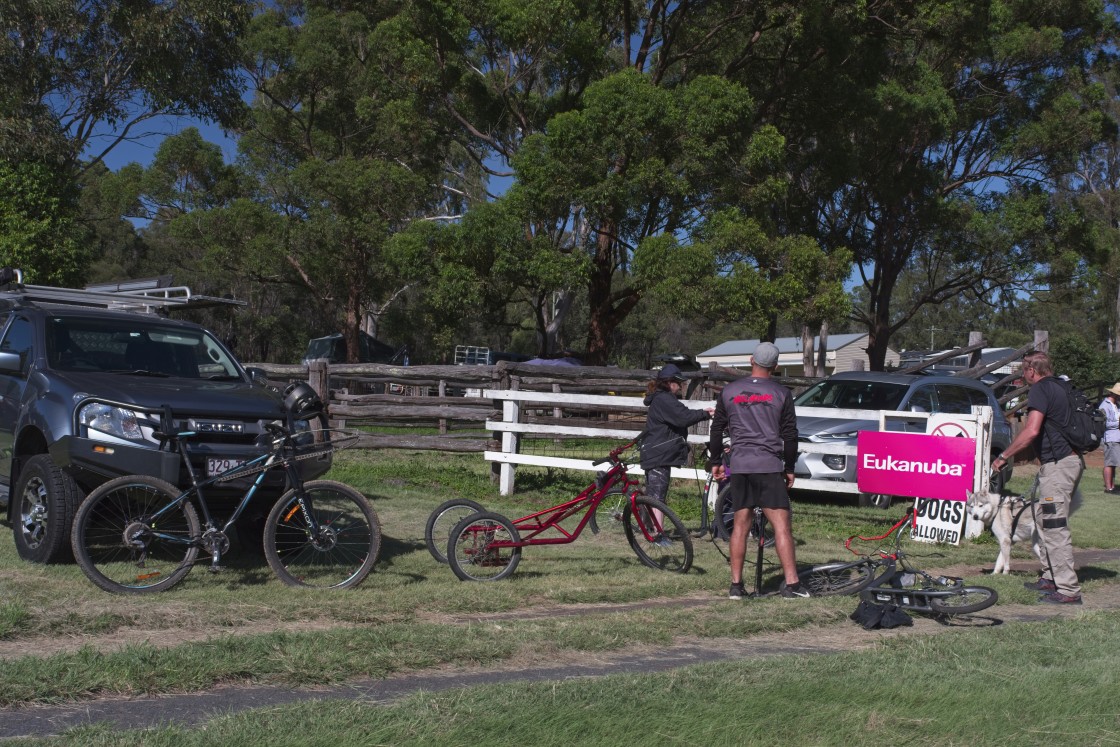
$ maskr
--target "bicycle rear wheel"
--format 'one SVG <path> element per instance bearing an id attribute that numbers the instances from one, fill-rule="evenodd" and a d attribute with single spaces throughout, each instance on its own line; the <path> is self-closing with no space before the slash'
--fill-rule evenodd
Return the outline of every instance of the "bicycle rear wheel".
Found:
<path id="1" fill-rule="evenodd" d="M 652 568 L 680 573 L 688 572 L 693 560 L 693 548 L 691 536 L 678 516 L 664 504 L 646 496 L 639 496 L 634 501 L 634 506 L 629 501 L 624 508 L 623 523 L 628 542 L 642 563 Z M 658 522 L 654 509 L 662 513 L 663 520 Z"/>
<path id="2" fill-rule="evenodd" d="M 717 539 L 729 541 L 734 527 L 734 511 L 731 506 L 730 487 L 730 480 L 723 483 L 717 495 L 715 506 L 715 519 L 714 526 Z M 762 531 L 764 539 L 764 547 L 769 548 L 774 546 L 775 542 L 772 532 L 767 531 L 768 522 L 764 519 L 762 523 Z M 757 526 L 752 520 L 748 537 L 747 546 L 757 545 Z"/>
<path id="3" fill-rule="evenodd" d="M 870 585 L 875 576 L 875 564 L 867 560 L 853 561 L 855 562 L 822 564 L 806 569 L 799 569 L 799 580 L 810 592 L 811 596 L 822 596 L 855 594 Z"/>
<path id="4" fill-rule="evenodd" d="M 479 512 L 463 519 L 452 529 L 448 544 L 447 554 L 449 565 L 457 577 L 464 581 L 492 581 L 504 578 L 512 574 L 520 561 L 521 546 L 509 546 L 520 542 L 520 535 L 510 520 L 500 514 L 489 512 Z"/>
<path id="5" fill-rule="evenodd" d="M 273 507 L 266 520 L 264 542 L 265 555 L 269 565 L 281 580 L 288 585 L 318 588 L 349 588 L 358 585 L 371 571 L 378 555 L 381 539 L 380 527 L 376 513 L 365 496 L 349 486 L 333 481 L 320 480 L 306 483 L 302 488 L 306 507 L 318 529 L 314 531 L 300 504 L 300 493 L 295 489 L 287 491 Z"/>
<path id="6" fill-rule="evenodd" d="M 127 476 L 107 482 L 90 493 L 78 509 L 71 532 L 71 540 L 77 564 L 94 584 L 107 592 L 139 594 L 165 591 L 179 582 L 190 570 L 197 556 L 200 527 L 195 508 L 186 501 L 168 511 L 155 521 L 150 517 L 178 499 L 179 491 L 167 482 L 148 476 Z"/>
<path id="7" fill-rule="evenodd" d="M 930 609 L 936 613 L 946 615 L 965 614 L 979 611 L 994 605 L 998 599 L 997 591 L 988 587 L 974 586 L 967 586 L 962 588 L 958 592 L 946 597 L 933 597 L 929 599 Z"/>
<path id="8" fill-rule="evenodd" d="M 465 517 L 474 513 L 486 511 L 484 507 L 477 502 L 467 499 L 452 499 L 441 504 L 432 512 L 427 521 L 425 529 L 425 543 L 430 553 L 439 563 L 446 564 L 448 559 L 445 553 L 451 530 Z"/>

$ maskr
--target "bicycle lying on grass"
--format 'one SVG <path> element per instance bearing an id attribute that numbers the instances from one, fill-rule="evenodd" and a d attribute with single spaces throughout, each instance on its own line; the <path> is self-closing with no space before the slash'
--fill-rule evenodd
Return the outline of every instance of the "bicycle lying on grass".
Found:
<path id="1" fill-rule="evenodd" d="M 444 556 L 458 579 L 478 581 L 500 579 L 511 575 L 519 563 L 522 548 L 531 545 L 567 544 L 575 541 L 589 524 L 593 514 L 607 496 L 618 490 L 627 497 L 621 521 L 628 543 L 642 563 L 652 568 L 682 573 L 687 572 L 692 565 L 693 551 L 691 538 L 682 521 L 664 504 L 641 493 L 639 481 L 630 477 L 622 454 L 633 446 L 632 442 L 612 450 L 606 459 L 594 464 L 610 466 L 597 474 L 595 480 L 573 499 L 514 520 L 494 512 L 474 511 L 460 520 L 449 532 Z M 467 501 L 451 501 L 438 507 L 429 520 L 425 538 L 430 550 L 441 535 L 441 526 L 454 511 L 462 511 L 471 506 Z M 565 528 L 561 522 L 583 513 L 574 529 Z"/>
<path id="2" fill-rule="evenodd" d="M 263 546 L 268 565 L 287 585 L 323 588 L 346 588 L 356 586 L 370 573 L 379 553 L 381 533 L 376 513 L 365 496 L 349 486 L 329 480 L 302 481 L 294 463 L 304 459 L 319 457 L 358 437 L 345 435 L 342 441 L 297 444 L 290 430 L 278 421 L 265 425 L 272 447 L 267 453 L 203 480 L 198 479 L 187 445 L 193 431 L 173 432 L 171 411 L 165 411 L 161 430 L 153 435 L 179 456 L 192 484 L 184 491 L 160 479 L 136 474 L 111 480 L 91 492 L 78 509 L 72 531 L 72 545 L 78 565 L 93 583 L 108 592 L 140 594 L 169 590 L 188 574 L 201 550 L 211 558 L 211 572 L 220 571 L 219 561 L 230 545 L 227 533 L 264 481 L 266 471 L 284 468 L 290 488 L 278 499 L 266 519 Z M 258 475 L 224 524 L 213 518 L 204 494 L 206 486 L 254 474 Z M 301 440 L 314 434 L 301 433 Z M 330 431 L 319 431 L 327 439 Z M 198 509 L 205 523 L 200 525 Z"/>
<path id="3" fill-rule="evenodd" d="M 845 548 L 857 556 L 859 552 L 851 547 L 854 540 L 875 542 L 893 537 L 893 546 L 890 550 L 878 549 L 851 562 L 831 562 L 799 570 L 800 582 L 808 588 L 813 597 L 859 593 L 861 600 L 878 603 L 892 603 L 903 609 L 938 615 L 953 615 L 977 612 L 995 604 L 999 596 L 994 589 L 981 586 L 966 586 L 962 579 L 942 576 L 936 577 L 909 564 L 901 545 L 902 537 L 916 522 L 915 509 L 910 509 L 887 533 L 876 537 L 851 536 L 845 542 Z"/>

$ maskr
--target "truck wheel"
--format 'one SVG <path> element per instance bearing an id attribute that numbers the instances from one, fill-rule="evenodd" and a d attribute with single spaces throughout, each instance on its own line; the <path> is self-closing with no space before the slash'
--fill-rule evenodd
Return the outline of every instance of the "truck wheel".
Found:
<path id="1" fill-rule="evenodd" d="M 55 563 L 68 561 L 73 558 L 69 538 L 71 525 L 77 507 L 84 495 L 72 478 L 54 464 L 49 455 L 41 454 L 30 458 L 23 467 L 10 501 L 9 511 L 15 547 L 20 557 L 27 561 L 39 563 Z"/>

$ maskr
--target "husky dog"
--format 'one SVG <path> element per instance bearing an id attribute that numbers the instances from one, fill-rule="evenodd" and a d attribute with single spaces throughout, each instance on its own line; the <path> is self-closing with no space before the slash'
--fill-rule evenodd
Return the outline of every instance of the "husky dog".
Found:
<path id="1" fill-rule="evenodd" d="M 1010 556 L 1012 543 L 1030 539 L 1033 553 L 1045 564 L 1041 546 L 1041 541 L 1035 522 L 1035 512 L 1030 501 L 1019 495 L 1005 495 L 989 492 L 970 493 L 966 503 L 966 513 L 975 521 L 981 522 L 999 541 L 1000 549 L 993 570 L 993 574 L 1006 574 L 1010 572 Z M 1070 515 L 1080 507 L 1082 498 L 1080 491 L 1074 491 L 1068 511 Z"/>

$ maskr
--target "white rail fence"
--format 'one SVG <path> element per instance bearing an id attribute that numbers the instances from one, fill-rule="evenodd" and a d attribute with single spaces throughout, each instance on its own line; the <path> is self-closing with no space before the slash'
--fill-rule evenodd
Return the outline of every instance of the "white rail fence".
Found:
<path id="1" fill-rule="evenodd" d="M 593 471 L 598 469 L 591 460 L 519 454 L 520 437 L 526 434 L 543 437 L 560 435 L 626 441 L 636 438 L 641 431 L 630 428 L 595 428 L 549 424 L 533 424 L 522 422 L 523 412 L 527 409 L 581 405 L 599 406 L 615 411 L 645 412 L 643 398 L 508 390 L 482 391 L 482 397 L 502 402 L 502 421 L 486 420 L 485 428 L 501 434 L 501 451 L 484 451 L 485 460 L 499 464 L 499 489 L 503 496 L 514 492 L 516 465 L 523 465 Z M 887 424 L 923 422 L 931 418 L 931 413 L 796 407 L 799 416 L 878 421 L 879 430 L 888 430 Z M 976 407 L 972 415 L 953 415 L 954 419 L 974 424 L 977 443 L 975 489 L 982 490 L 989 467 L 992 410 L 986 407 Z M 859 494 L 857 484 L 832 480 L 798 478 L 796 489 Z M 856 458 L 856 445 L 799 442 L 799 453 L 835 454 Z M 699 480 L 706 479 L 706 471 L 694 468 L 672 468 L 672 477 Z M 704 444 L 708 443 L 707 423 L 700 423 L 688 437 L 688 444 Z M 715 401 L 681 400 L 689 409 L 706 409 L 715 405 Z M 639 466 L 631 466 L 629 472 L 643 475 Z M 926 432 L 924 426 L 915 432 Z M 913 426 L 903 427 L 914 432 Z"/>

